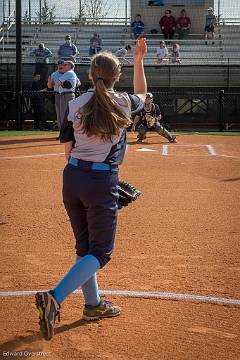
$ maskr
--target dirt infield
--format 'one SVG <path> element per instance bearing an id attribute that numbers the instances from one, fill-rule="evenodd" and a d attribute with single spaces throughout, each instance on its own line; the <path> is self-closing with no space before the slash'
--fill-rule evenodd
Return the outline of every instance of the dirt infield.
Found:
<path id="1" fill-rule="evenodd" d="M 120 210 L 115 250 L 112 260 L 99 274 L 99 285 L 102 290 L 141 291 L 146 295 L 137 298 L 115 294 L 107 297 L 123 308 L 122 316 L 89 324 L 81 320 L 83 300 L 79 294 L 71 295 L 62 306 L 62 321 L 57 327 L 55 338 L 49 342 L 42 339 L 39 334 L 34 296 L 25 294 L 4 296 L 8 292 L 47 289 L 53 287 L 70 267 L 74 260 L 74 239 L 61 199 L 62 171 L 65 163 L 62 146 L 52 136 L 12 137 L 0 139 L 1 209 L 0 229 L 1 237 L 1 278 L 0 295 L 1 337 L 0 358 L 22 359 L 28 357 L 42 357 L 53 360 L 71 359 L 152 360 L 240 360 L 240 209 L 240 137 L 182 135 L 178 137 L 178 144 L 168 144 L 158 135 L 150 134 L 145 144 L 136 144 L 134 135 L 130 135 L 127 155 L 120 171 L 120 178 L 131 182 L 142 191 L 142 196 L 128 208 Z M 153 292 L 174 293 L 177 297 L 151 298 L 147 294 Z M 193 295 L 192 299 L 177 299 L 178 294 Z M 238 304 L 226 304 L 225 299 L 236 299 Z M 203 296 L 203 301 L 194 300 L 194 296 Z M 207 297 L 224 300 L 216 303 Z"/>

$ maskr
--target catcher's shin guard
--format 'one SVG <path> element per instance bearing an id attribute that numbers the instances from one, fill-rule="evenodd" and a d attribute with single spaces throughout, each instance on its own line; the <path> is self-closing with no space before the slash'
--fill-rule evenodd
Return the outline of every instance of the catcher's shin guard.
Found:
<path id="1" fill-rule="evenodd" d="M 165 138 L 169 141 L 172 141 L 173 140 L 173 136 L 161 125 L 160 125 L 157 127 L 156 128 L 157 133 Z"/>

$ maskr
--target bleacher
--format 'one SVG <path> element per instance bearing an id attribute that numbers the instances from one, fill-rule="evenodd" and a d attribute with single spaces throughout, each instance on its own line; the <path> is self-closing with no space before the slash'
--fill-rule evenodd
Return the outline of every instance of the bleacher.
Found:
<path id="1" fill-rule="evenodd" d="M 100 33 L 104 41 L 103 49 L 108 50 L 115 51 L 121 46 L 125 44 L 126 36 L 125 27 L 120 25 L 85 26 L 80 28 L 71 24 L 57 25 L 23 25 L 22 30 L 22 39 L 23 61 L 26 62 L 33 60 L 29 56 L 31 49 L 36 48 L 42 41 L 53 53 L 57 58 L 57 51 L 60 45 L 65 42 L 65 36 L 68 34 L 72 36 L 72 40 L 79 50 L 79 58 L 88 56 L 89 42 L 94 30 Z M 14 60 L 15 56 L 15 48 L 16 44 L 15 31 L 15 26 L 13 26 L 9 33 L 9 39 L 8 43 L 5 43 L 5 51 L 2 50 L 2 46 L 0 44 L 0 56 L 9 60 Z"/>
<path id="2" fill-rule="evenodd" d="M 129 30 L 125 25 L 100 25 L 102 26 L 87 25 L 80 27 L 69 24 L 57 25 L 59 24 L 47 25 L 24 24 L 22 29 L 23 59 L 24 62 L 34 62 L 34 59 L 29 56 L 31 49 L 36 48 L 42 41 L 52 51 L 55 57 L 53 61 L 57 59 L 57 51 L 59 47 L 64 41 L 66 34 L 70 34 L 79 51 L 78 62 L 85 60 L 88 55 L 89 41 L 94 31 L 96 31 L 101 35 L 103 42 L 103 50 L 109 50 L 115 52 L 119 47 L 124 46 L 129 43 L 134 46 L 134 42 L 130 39 Z M 182 61 L 182 65 L 212 63 L 223 64 L 229 62 L 236 64 L 240 64 L 240 26 L 236 25 L 219 25 L 216 30 L 216 37 L 213 46 L 210 40 L 207 46 L 202 34 L 192 34 L 185 40 L 178 40 L 176 35 L 175 40 L 170 41 L 168 47 L 171 47 L 171 42 L 176 42 L 180 44 L 180 53 Z M 15 25 L 9 30 L 8 41 L 5 40 L 4 49 L 2 43 L 0 43 L 0 52 L 1 62 L 11 62 L 15 60 L 15 48 L 16 44 L 15 31 Z M 146 64 L 156 64 L 156 49 L 163 38 L 162 34 L 146 34 L 148 41 L 148 54 L 145 61 Z"/>
<path id="3" fill-rule="evenodd" d="M 182 40 L 174 39 L 172 42 L 176 42 L 180 44 L 180 49 L 181 65 L 172 65 L 170 60 L 164 65 L 157 65 L 156 52 L 159 42 L 163 38 L 162 34 L 146 34 L 148 41 L 148 53 L 145 59 L 146 71 L 146 75 L 152 87 L 179 87 L 183 86 L 188 87 L 211 87 L 240 87 L 240 75 L 239 71 L 240 67 L 240 25 L 219 25 L 216 30 L 216 36 L 213 46 L 210 41 L 206 46 L 203 34 L 192 34 L 186 39 Z M 35 59 L 29 56 L 31 50 L 37 47 L 39 43 L 43 43 L 53 52 L 54 56 L 50 61 L 49 68 L 49 72 L 54 71 L 54 64 L 57 60 L 57 52 L 60 45 L 64 43 L 66 34 L 70 34 L 79 51 L 79 55 L 77 61 L 76 71 L 81 78 L 82 82 L 87 82 L 87 71 L 90 60 L 88 56 L 89 41 L 94 31 L 98 32 L 101 36 L 103 41 L 103 50 L 109 50 L 115 52 L 119 47 L 124 46 L 129 43 L 134 47 L 134 43 L 130 38 L 130 33 L 129 28 L 124 25 L 85 25 L 80 27 L 70 24 L 37 25 L 39 24 L 24 24 L 22 29 L 23 59 L 23 83 L 24 87 L 28 87 L 31 82 L 31 77 L 34 70 Z M 0 42 L 0 58 L 2 77 L 2 83 L 10 82 L 15 80 L 15 69 L 14 71 L 16 41 L 15 26 L 12 26 L 8 35 L 8 42 L 5 40 L 4 53 Z M 123 70 L 123 75 L 121 79 L 120 86 L 124 88 L 131 86 L 132 70 L 132 65 L 126 65 Z M 129 61 L 132 62 L 133 58 L 133 54 L 129 54 Z M 166 64 L 171 66 L 166 69 Z M 171 47 L 171 41 L 167 47 Z M 193 68 L 196 64 L 197 68 Z"/>

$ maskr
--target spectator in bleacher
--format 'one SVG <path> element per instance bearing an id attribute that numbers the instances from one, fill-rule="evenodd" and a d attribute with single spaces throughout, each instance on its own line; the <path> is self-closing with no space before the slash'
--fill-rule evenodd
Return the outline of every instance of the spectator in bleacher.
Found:
<path id="1" fill-rule="evenodd" d="M 207 16 L 206 14 L 205 31 L 205 43 L 207 46 L 207 40 L 210 39 L 212 40 L 212 44 L 214 44 L 214 36 L 215 36 L 214 32 L 215 26 L 217 23 L 217 19 L 213 12 L 213 8 L 210 8 L 207 10 L 208 12 Z"/>
<path id="2" fill-rule="evenodd" d="M 95 32 L 94 31 L 93 36 L 90 40 L 89 55 L 90 57 L 96 54 L 102 50 L 102 40 L 99 34 Z"/>
<path id="3" fill-rule="evenodd" d="M 65 68 L 64 64 L 65 64 L 64 60 L 59 60 L 57 66 L 57 70 L 50 75 L 48 79 L 48 83 L 47 86 L 49 90 L 53 88 L 53 89 L 55 93 L 54 98 L 55 96 L 55 106 L 57 118 L 58 129 L 60 130 L 60 99 L 59 84 L 59 80 L 65 70 Z"/>
<path id="4" fill-rule="evenodd" d="M 133 40 L 142 37 L 144 34 L 144 24 L 141 18 L 141 15 L 139 14 L 137 14 L 134 20 L 131 24 L 131 36 Z"/>
<path id="5" fill-rule="evenodd" d="M 41 76 L 40 73 L 35 72 L 33 75 L 33 80 L 31 86 L 31 90 L 33 90 L 32 96 L 31 99 L 31 103 L 33 111 L 34 125 L 34 129 L 43 130 L 47 129 L 47 123 L 45 117 L 45 98 L 39 94 L 39 92 L 44 90 L 43 88 L 43 84 L 41 80 Z"/>
<path id="6" fill-rule="evenodd" d="M 160 45 L 158 49 L 157 47 L 157 55 L 158 63 L 160 64 L 165 64 L 163 63 L 167 63 L 165 62 L 169 60 L 169 56 L 168 47 L 167 49 L 166 45 L 165 41 L 160 41 Z"/>
<path id="7" fill-rule="evenodd" d="M 171 10 L 166 10 L 165 13 L 165 15 L 160 19 L 159 24 L 165 39 L 173 39 L 176 27 L 177 24 L 175 19 L 171 14 Z"/>
<path id="8" fill-rule="evenodd" d="M 179 38 L 180 39 L 184 39 L 190 32 L 191 22 L 190 18 L 186 16 L 186 11 L 183 9 L 180 14 L 180 16 L 177 21 L 177 30 Z"/>
<path id="9" fill-rule="evenodd" d="M 75 62 L 78 54 L 78 50 L 76 46 L 72 43 L 71 37 L 70 35 L 66 35 L 65 39 L 65 43 L 60 46 L 58 52 L 58 57 L 63 60 L 69 60 Z"/>
<path id="10" fill-rule="evenodd" d="M 120 48 L 115 52 L 115 56 L 119 58 L 120 62 L 123 64 L 132 63 L 127 59 L 126 58 L 127 55 L 131 50 L 132 49 L 130 45 L 129 44 L 124 47 L 126 48 Z"/>
<path id="11" fill-rule="evenodd" d="M 174 43 L 170 53 L 171 59 L 172 64 L 180 64 L 181 62 L 180 58 L 180 54 L 179 50 L 180 48 L 179 44 Z"/>
<path id="12" fill-rule="evenodd" d="M 42 82 L 44 86 L 46 85 L 48 69 L 49 58 L 53 56 L 52 52 L 47 48 L 45 47 L 44 43 L 40 43 L 37 49 L 35 49 L 31 50 L 30 55 L 31 56 L 35 57 L 35 62 L 36 64 L 35 69 L 35 73 L 40 74 L 40 77 Z"/>

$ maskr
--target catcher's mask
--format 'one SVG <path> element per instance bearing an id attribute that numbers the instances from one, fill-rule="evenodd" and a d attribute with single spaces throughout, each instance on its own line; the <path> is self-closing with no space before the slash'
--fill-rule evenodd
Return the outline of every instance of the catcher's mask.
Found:
<path id="1" fill-rule="evenodd" d="M 153 101 L 153 94 L 150 92 L 149 91 L 146 95 L 146 100 L 148 100 L 148 102 Z"/>

